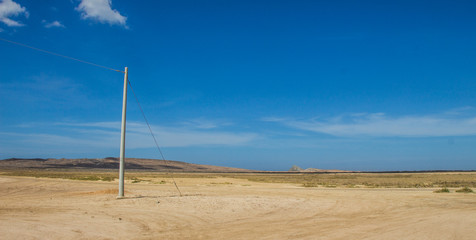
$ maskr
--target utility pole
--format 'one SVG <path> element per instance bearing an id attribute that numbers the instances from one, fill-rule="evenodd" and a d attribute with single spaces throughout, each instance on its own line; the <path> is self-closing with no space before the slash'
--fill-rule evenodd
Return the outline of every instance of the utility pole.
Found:
<path id="1" fill-rule="evenodd" d="M 125 146 L 125 142 L 126 122 L 126 118 L 127 96 L 128 74 L 128 69 L 129 68 L 125 67 L 124 76 L 124 80 L 123 101 L 122 115 L 121 132 L 120 154 L 119 173 L 119 190 L 117 198 L 119 199 L 124 197 L 124 166 Z"/>

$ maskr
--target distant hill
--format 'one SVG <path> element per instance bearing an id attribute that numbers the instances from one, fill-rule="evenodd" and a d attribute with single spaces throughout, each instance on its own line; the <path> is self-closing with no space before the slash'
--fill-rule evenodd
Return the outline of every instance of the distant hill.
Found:
<path id="1" fill-rule="evenodd" d="M 330 169 L 323 169 L 311 168 L 303 169 L 298 166 L 294 165 L 287 171 L 291 172 L 308 173 L 337 173 L 352 172 L 356 172 L 354 171 L 338 170 L 334 169 L 328 170 Z"/>
<path id="2" fill-rule="evenodd" d="M 19 158 L 15 158 L 0 160 L 0 169 L 77 169 L 75 170 L 87 169 L 106 170 L 108 169 L 115 170 L 119 168 L 119 158 L 109 157 L 107 158 L 99 158 L 91 159 L 87 158 L 77 159 L 58 159 L 50 158 L 46 159 L 40 158 L 23 159 Z M 133 158 L 125 158 L 125 169 L 128 170 L 161 171 L 184 172 L 255 172 L 254 170 L 206 165 L 193 164 L 179 161 Z"/>

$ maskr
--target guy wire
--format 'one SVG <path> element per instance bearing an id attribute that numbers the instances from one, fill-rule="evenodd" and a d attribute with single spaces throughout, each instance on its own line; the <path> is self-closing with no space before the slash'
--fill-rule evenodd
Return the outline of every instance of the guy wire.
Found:
<path id="1" fill-rule="evenodd" d="M 169 165 L 168 161 L 164 156 L 162 151 L 159 145 L 153 132 L 145 114 L 137 97 L 133 89 L 130 81 L 128 79 L 128 83 L 133 94 L 141 112 L 144 119 L 148 127 L 150 133 L 161 156 L 167 166 Z M 180 197 L 182 197 L 182 194 L 174 178 L 173 173 L 173 172 L 167 169 L 170 174 L 174 184 L 179 193 Z"/>

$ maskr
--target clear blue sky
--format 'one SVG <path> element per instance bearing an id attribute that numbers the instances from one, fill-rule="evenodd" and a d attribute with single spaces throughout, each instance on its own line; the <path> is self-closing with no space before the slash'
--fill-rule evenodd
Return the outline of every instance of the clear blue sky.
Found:
<path id="1" fill-rule="evenodd" d="M 228 1 L 200 1 L 50 0 L 46 1 L 0 0 L 0 37 L 117 69 L 129 68 L 129 77 L 166 157 L 172 160 L 265 170 L 288 170 L 292 165 L 327 169 L 372 170 L 476 169 L 476 1 L 470 1 Z M 0 159 L 13 157 L 96 158 L 119 155 L 119 145 L 123 74 L 69 60 L 0 41 Z M 129 95 L 126 157 L 160 158 L 134 99 Z"/>

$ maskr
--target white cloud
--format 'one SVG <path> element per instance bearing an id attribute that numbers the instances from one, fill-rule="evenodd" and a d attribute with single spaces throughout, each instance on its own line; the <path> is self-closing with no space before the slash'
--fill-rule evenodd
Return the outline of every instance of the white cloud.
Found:
<path id="1" fill-rule="evenodd" d="M 18 21 L 11 19 L 12 17 L 16 17 L 22 15 L 23 15 L 28 18 L 29 14 L 25 7 L 23 7 L 17 3 L 11 0 L 3 0 L 0 4 L 0 22 L 2 22 L 8 26 L 11 27 L 17 27 L 24 26 L 24 24 Z"/>
<path id="2" fill-rule="evenodd" d="M 43 21 L 44 27 L 47 28 L 65 28 L 65 27 L 62 23 L 58 21 L 48 22 L 44 20 Z"/>
<path id="3" fill-rule="evenodd" d="M 121 15 L 118 11 L 111 8 L 111 0 L 81 0 L 81 2 L 76 9 L 77 11 L 81 12 L 81 17 L 84 19 L 90 19 L 104 23 L 108 23 L 112 25 L 119 25 L 123 26 L 127 28 L 126 21 L 127 17 Z"/>
<path id="4" fill-rule="evenodd" d="M 467 136 L 476 135 L 476 116 L 469 116 L 462 118 L 455 117 L 448 114 L 421 116 L 412 116 L 388 117 L 382 113 L 375 113 L 371 114 L 362 114 L 333 118 L 329 120 L 295 120 L 283 119 L 274 121 L 296 129 L 327 134 L 335 136 L 351 137 L 360 136 L 383 137 L 433 137 L 456 136 Z"/>

